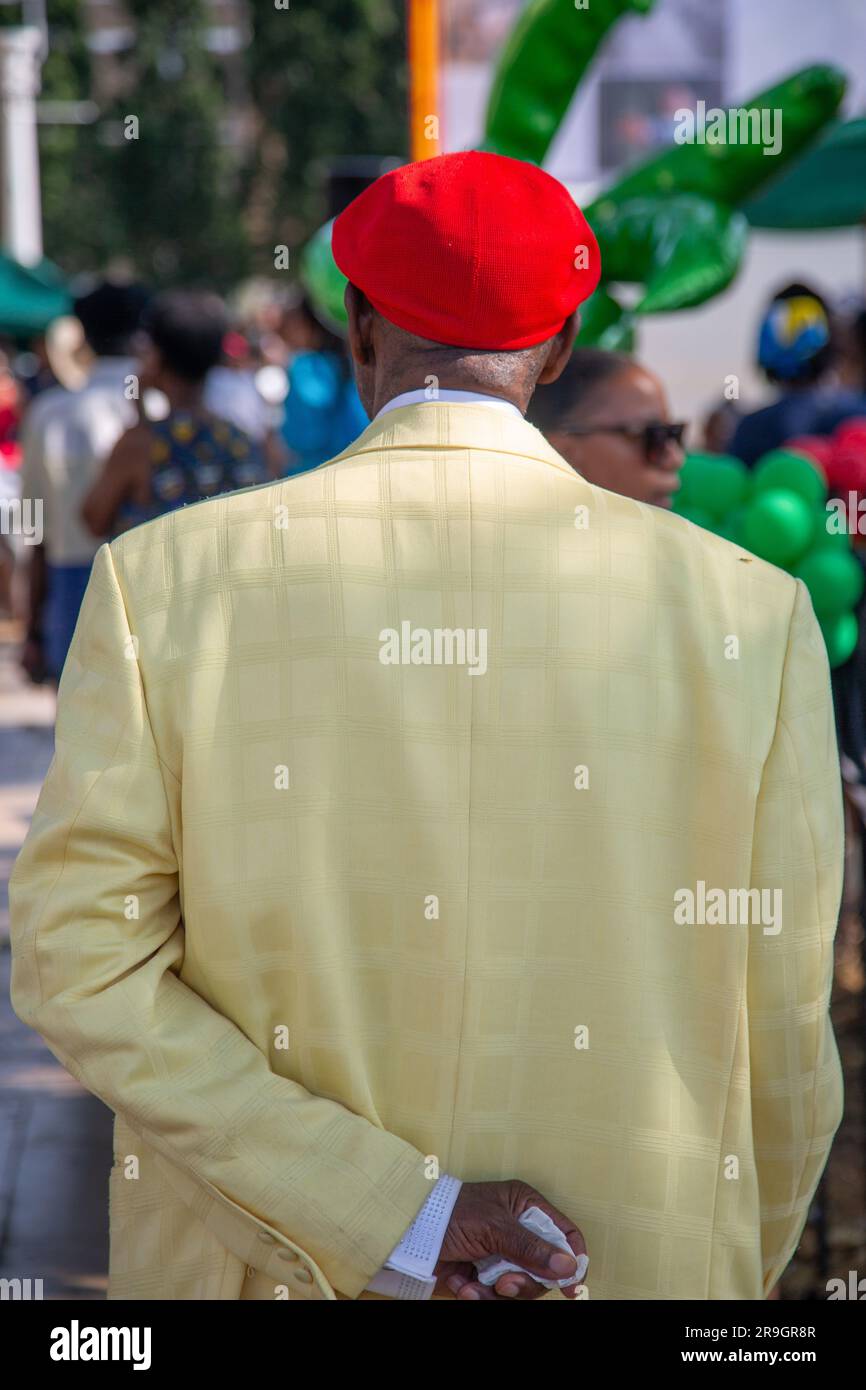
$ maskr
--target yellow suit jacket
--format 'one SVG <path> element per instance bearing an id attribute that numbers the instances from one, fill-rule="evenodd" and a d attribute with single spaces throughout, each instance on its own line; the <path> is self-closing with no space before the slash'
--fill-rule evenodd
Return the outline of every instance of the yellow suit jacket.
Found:
<path id="1" fill-rule="evenodd" d="M 827 1011 L 842 859 L 841 795 L 825 651 L 804 585 L 682 519 L 588 485 L 522 420 L 481 406 L 423 403 L 381 416 L 341 458 L 301 476 L 193 506 L 134 530 L 99 551 L 60 689 L 56 755 L 12 883 L 14 1007 L 76 1076 L 117 1113 L 111 1179 L 111 1298 L 357 1298 L 419 1209 L 438 1170 L 473 1180 L 522 1177 L 575 1220 L 587 1238 L 593 1299 L 760 1299 L 791 1258 L 841 1113 L 840 1069 Z M 684 889 L 700 904 L 709 890 L 781 890 L 782 929 L 677 921 Z"/>

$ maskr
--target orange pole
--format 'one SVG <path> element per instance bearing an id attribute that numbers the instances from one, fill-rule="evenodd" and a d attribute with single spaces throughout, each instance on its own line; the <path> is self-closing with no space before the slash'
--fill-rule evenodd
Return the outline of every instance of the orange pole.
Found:
<path id="1" fill-rule="evenodd" d="M 440 153 L 439 117 L 439 52 L 440 30 L 439 0 L 408 0 L 408 42 L 410 93 L 410 156 L 413 161 L 432 157 Z"/>

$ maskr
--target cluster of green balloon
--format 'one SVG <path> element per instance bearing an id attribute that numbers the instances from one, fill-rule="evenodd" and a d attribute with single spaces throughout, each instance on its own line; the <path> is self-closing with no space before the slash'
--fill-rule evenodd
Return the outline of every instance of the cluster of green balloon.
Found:
<path id="1" fill-rule="evenodd" d="M 854 611 L 864 588 L 864 571 L 852 551 L 848 532 L 834 529 L 835 515 L 826 509 L 827 483 L 820 464 L 805 453 L 790 449 L 777 449 L 763 456 L 751 473 L 740 460 L 729 456 L 692 453 L 686 458 L 673 508 L 680 515 L 801 578 L 807 587 L 826 642 L 831 667 L 840 666 L 852 656 L 858 640 L 858 622 Z"/>

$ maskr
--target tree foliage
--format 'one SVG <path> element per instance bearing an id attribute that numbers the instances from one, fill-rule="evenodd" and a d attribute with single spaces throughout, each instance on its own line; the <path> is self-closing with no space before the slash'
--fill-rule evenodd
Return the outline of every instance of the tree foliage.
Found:
<path id="1" fill-rule="evenodd" d="M 291 0 L 287 9 L 277 0 L 250 0 L 251 41 L 243 56 L 249 101 L 246 139 L 238 145 L 227 141 L 223 65 L 206 45 L 207 0 L 124 0 L 138 37 L 132 50 L 119 58 L 125 79 L 123 93 L 93 123 L 40 125 L 45 250 L 69 273 L 124 262 L 152 283 L 208 283 L 227 288 L 252 269 L 273 271 L 274 245 L 299 246 L 323 217 L 326 168 L 332 159 L 358 154 L 405 155 L 406 140 L 405 7 L 396 0 Z M 91 64 L 80 0 L 50 0 L 50 52 L 43 71 L 43 98 L 81 102 L 91 96 Z M 5 6 L 0 15 L 8 24 L 11 12 Z"/>
<path id="2" fill-rule="evenodd" d="M 405 34 L 405 5 L 398 0 L 293 0 L 289 11 L 264 2 L 254 6 L 254 34 L 249 56 L 252 95 L 261 120 L 253 183 L 264 180 L 270 196 L 266 222 L 279 240 L 297 245 L 324 217 L 324 177 L 329 160 L 352 155 L 405 156 L 407 140 Z M 263 246 L 267 240 L 259 234 L 255 239 Z"/>

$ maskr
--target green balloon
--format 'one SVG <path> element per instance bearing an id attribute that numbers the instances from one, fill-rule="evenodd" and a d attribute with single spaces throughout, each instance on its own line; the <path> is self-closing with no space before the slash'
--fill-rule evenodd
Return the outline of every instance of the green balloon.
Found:
<path id="1" fill-rule="evenodd" d="M 718 520 L 723 521 L 729 512 L 740 506 L 745 498 L 749 487 L 749 476 L 747 468 L 740 460 L 730 456 L 696 453 L 687 455 L 680 474 L 681 490 L 688 506 L 696 506 L 705 510 Z"/>
<path id="2" fill-rule="evenodd" d="M 827 648 L 829 664 L 833 669 L 843 664 L 852 656 L 858 642 L 859 630 L 856 616 L 849 611 L 819 620 Z"/>
<path id="3" fill-rule="evenodd" d="M 677 509 L 677 514 L 685 519 L 702 528 L 708 530 L 714 530 L 715 526 L 715 521 L 711 514 L 706 510 L 696 506 L 689 506 Z"/>
<path id="4" fill-rule="evenodd" d="M 819 618 L 837 616 L 853 608 L 858 602 L 863 592 L 864 576 L 862 568 L 852 553 L 824 547 L 812 550 L 801 562 L 796 572 L 809 589 L 814 609 Z"/>
<path id="5" fill-rule="evenodd" d="M 812 506 L 822 506 L 827 496 L 826 481 L 816 465 L 803 454 L 792 450 L 778 449 L 765 454 L 756 464 L 753 476 L 754 493 L 779 489 L 787 489 L 798 494 Z"/>
<path id="6" fill-rule="evenodd" d="M 347 280 L 335 263 L 331 249 L 331 235 L 333 224 L 332 219 L 317 230 L 305 247 L 300 260 L 299 277 L 317 314 L 327 327 L 345 336 L 348 321 L 344 303 L 344 296 Z"/>
<path id="7" fill-rule="evenodd" d="M 799 493 L 780 488 L 757 493 L 746 507 L 743 519 L 743 544 L 756 555 L 776 565 L 788 567 L 799 559 L 810 546 L 815 527 L 814 513 Z"/>
<path id="8" fill-rule="evenodd" d="M 728 514 L 718 528 L 718 534 L 738 545 L 743 545 L 743 524 L 745 512 L 745 508 L 739 507 Z"/>

